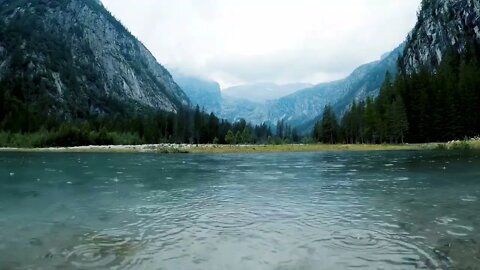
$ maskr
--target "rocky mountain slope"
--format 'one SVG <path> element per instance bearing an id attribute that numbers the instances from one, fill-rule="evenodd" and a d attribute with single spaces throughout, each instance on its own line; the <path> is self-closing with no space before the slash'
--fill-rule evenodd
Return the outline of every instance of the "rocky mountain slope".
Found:
<path id="1" fill-rule="evenodd" d="M 472 41 L 472 37 L 480 42 L 480 1 L 476 0 L 424 0 L 418 17 L 418 21 L 415 27 L 408 37 L 405 51 L 403 59 L 403 64 L 408 74 L 417 71 L 422 65 L 432 70 L 442 61 L 447 50 L 451 49 L 455 52 L 460 53 L 464 53 L 468 45 Z"/>
<path id="2" fill-rule="evenodd" d="M 323 111 L 325 105 L 330 104 L 333 106 L 337 114 L 342 114 L 354 100 L 362 100 L 369 96 L 376 96 L 378 93 L 387 71 L 393 74 L 396 73 L 396 68 L 397 60 L 403 49 L 403 45 L 397 48 L 393 51 L 377 61 L 363 65 L 353 71 L 349 76 L 344 79 L 332 82 L 319 84 L 313 87 L 298 92 L 283 98 L 271 102 L 268 107 L 268 119 L 273 122 L 283 119 L 295 126 L 304 126 L 304 129 L 310 129 L 313 125 L 315 120 Z"/>
<path id="3" fill-rule="evenodd" d="M 35 111 L 58 116 L 65 119 L 74 119 L 78 117 L 88 117 L 144 108 L 174 112 L 182 106 L 190 104 L 188 97 L 176 84 L 167 70 L 160 65 L 144 45 L 139 41 L 96 0 L 5 0 L 0 3 L 0 85 L 4 95 L 26 105 Z"/>

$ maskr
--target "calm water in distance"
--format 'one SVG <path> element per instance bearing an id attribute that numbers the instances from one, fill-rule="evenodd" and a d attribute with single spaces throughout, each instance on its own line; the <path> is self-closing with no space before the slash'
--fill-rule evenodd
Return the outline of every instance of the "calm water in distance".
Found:
<path id="1" fill-rule="evenodd" d="M 46 154 L 0 153 L 0 269 L 144 269 L 201 270 L 247 269 L 251 270 L 324 269 L 480 269 L 480 157 L 475 154 L 439 152 L 342 152 L 324 153 L 225 155 L 86 154 Z"/>

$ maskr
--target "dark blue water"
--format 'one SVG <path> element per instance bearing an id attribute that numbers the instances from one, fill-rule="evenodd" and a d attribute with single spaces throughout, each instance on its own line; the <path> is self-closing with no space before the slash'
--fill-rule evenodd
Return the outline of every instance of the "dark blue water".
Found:
<path id="1" fill-rule="evenodd" d="M 480 160 L 477 155 L 440 152 L 365 152 L 361 153 L 316 153 L 228 155 L 80 154 L 42 154 L 0 153 L 0 269 L 206 269 L 367 269 L 480 269 Z"/>

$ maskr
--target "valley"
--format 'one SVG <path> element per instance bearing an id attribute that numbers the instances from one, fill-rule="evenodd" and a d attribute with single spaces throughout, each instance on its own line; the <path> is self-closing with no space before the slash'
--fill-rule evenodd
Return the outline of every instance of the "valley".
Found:
<path id="1" fill-rule="evenodd" d="M 480 0 L 404 0 L 400 1 L 354 0 L 319 1 L 303 0 L 181 0 L 0 0 L 0 270 L 52 269 L 215 270 L 429 269 L 433 270 L 480 269 Z"/>

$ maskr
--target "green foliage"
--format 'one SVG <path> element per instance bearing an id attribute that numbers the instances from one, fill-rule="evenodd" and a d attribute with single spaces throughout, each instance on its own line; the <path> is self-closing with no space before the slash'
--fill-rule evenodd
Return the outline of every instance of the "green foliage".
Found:
<path id="1" fill-rule="evenodd" d="M 232 130 L 228 130 L 228 131 L 225 137 L 225 141 L 226 143 L 231 145 L 236 144 L 236 138 Z"/>
<path id="2" fill-rule="evenodd" d="M 236 131 L 238 132 L 235 134 L 235 142 L 236 144 L 240 144 L 243 143 L 243 139 L 242 139 L 240 131 Z"/>
<path id="3" fill-rule="evenodd" d="M 276 135 L 274 139 L 273 137 L 270 143 L 279 144 L 298 143 L 302 140 L 301 139 L 296 128 L 293 128 L 282 119 L 277 122 L 276 129 Z"/>
<path id="4" fill-rule="evenodd" d="M 447 148 L 446 144 L 438 144 L 435 148 L 435 150 L 439 150 L 443 151 L 448 150 L 448 146 Z"/>
<path id="5" fill-rule="evenodd" d="M 138 136 L 134 134 L 102 131 L 98 132 L 94 131 L 89 132 L 82 130 L 80 126 L 75 126 L 63 125 L 60 129 L 53 131 L 42 130 L 32 133 L 27 133 L 23 134 L 19 133 L 0 132 L 0 147 L 15 147 L 24 148 L 47 147 L 66 147 L 77 146 L 100 145 L 134 145 L 141 144 L 143 141 Z"/>
<path id="6" fill-rule="evenodd" d="M 454 150 L 466 151 L 471 149 L 471 148 L 470 144 L 466 141 L 459 141 L 457 142 L 453 142 L 450 146 L 449 144 L 449 149 Z"/>
<path id="7" fill-rule="evenodd" d="M 9 107 L 6 114 L 0 115 L 0 131 L 2 135 L 0 139 L 0 146 L 25 147 L 35 147 L 54 146 L 58 147 L 92 145 L 145 144 L 168 143 L 193 143 L 206 144 L 210 143 L 219 144 L 246 144 L 263 143 L 272 135 L 269 128 L 265 125 L 253 126 L 243 120 L 232 124 L 227 121 L 218 119 L 214 114 L 207 114 L 199 110 L 193 110 L 185 108 L 176 113 L 155 112 L 150 110 L 148 114 L 137 115 L 129 112 L 111 114 L 67 121 L 46 117 L 32 113 L 27 107 L 19 102 L 19 110 Z"/>
<path id="8" fill-rule="evenodd" d="M 459 55 L 451 51 L 447 54 L 435 73 L 428 72 L 423 69 L 418 73 L 410 75 L 402 75 L 403 84 L 401 94 L 405 104 L 409 127 L 407 138 L 409 142 L 449 141 L 466 137 L 471 137 L 480 134 L 480 117 L 478 113 L 480 106 L 480 97 L 479 93 L 480 77 L 479 53 L 478 45 L 472 45 L 464 55 Z"/>
<path id="9" fill-rule="evenodd" d="M 364 109 L 365 104 L 362 102 L 357 104 L 354 100 L 351 106 L 349 111 L 344 115 L 341 121 L 340 134 L 342 134 L 344 141 L 351 144 L 358 143 L 365 143 L 365 130 L 364 115 L 365 107 Z"/>
<path id="10" fill-rule="evenodd" d="M 437 150 L 445 150 L 466 151 L 476 151 L 480 150 L 480 140 L 477 136 L 477 138 L 468 139 L 453 141 L 446 143 L 442 143 L 437 145 L 434 149 Z"/>

